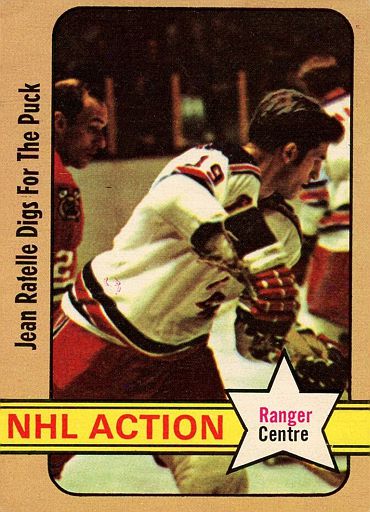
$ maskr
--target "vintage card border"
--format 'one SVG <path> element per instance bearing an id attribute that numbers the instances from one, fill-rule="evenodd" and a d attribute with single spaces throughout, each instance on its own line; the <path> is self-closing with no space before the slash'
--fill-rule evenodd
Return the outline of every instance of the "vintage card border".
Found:
<path id="1" fill-rule="evenodd" d="M 326 8 L 337 10 L 349 20 L 355 35 L 354 93 L 354 112 L 353 197 L 354 201 L 353 244 L 353 308 L 352 399 L 369 399 L 368 360 L 369 297 L 367 264 L 370 258 L 370 240 L 368 200 L 370 186 L 367 108 L 370 102 L 370 90 L 368 83 L 370 41 L 368 36 L 369 30 L 370 7 L 367 0 L 340 0 L 324 2 L 312 0 L 293 0 L 275 1 L 257 0 L 224 2 L 192 1 L 150 1 L 89 0 L 79 3 L 72 0 L 11 0 L 0 0 L 1 42 L 1 108 L 3 129 L 1 151 L 2 172 L 1 185 L 2 195 L 0 224 L 2 281 L 0 326 L 1 330 L 0 394 L 3 399 L 47 398 L 49 394 L 49 321 L 50 175 L 51 161 L 50 138 L 51 100 L 51 36 L 54 23 L 62 13 L 71 8 L 80 6 L 149 7 L 175 6 L 180 7 L 206 7 L 281 8 L 285 7 Z M 313 508 L 339 511 L 348 509 L 367 510 L 369 505 L 368 481 L 370 464 L 370 457 L 351 458 L 351 474 L 346 484 L 339 492 L 327 497 L 185 497 L 146 497 L 142 496 L 76 497 L 62 493 L 50 480 L 46 472 L 46 455 L 2 455 L 0 459 L 0 510 L 5 512 L 29 510 L 48 511 L 75 511 L 94 510 L 114 512 L 123 510 L 127 512 L 140 510 L 161 511 L 165 507 L 179 512 L 191 510 L 234 511 L 242 510 L 269 511 L 272 507 L 299 512 Z M 39 225 L 38 244 L 39 285 L 38 324 L 39 335 L 38 349 L 34 351 L 16 351 L 13 344 L 19 335 L 19 314 L 13 306 L 16 287 L 14 257 L 19 249 L 19 241 L 14 237 L 15 223 L 21 216 L 20 203 L 14 188 L 22 183 L 22 164 L 16 160 L 16 146 L 23 141 L 23 128 L 17 124 L 17 118 L 22 112 L 22 96 L 17 92 L 25 83 L 41 83 L 41 121 L 38 127 L 41 149 L 38 164 L 40 175 L 38 200 L 44 213 Z"/>

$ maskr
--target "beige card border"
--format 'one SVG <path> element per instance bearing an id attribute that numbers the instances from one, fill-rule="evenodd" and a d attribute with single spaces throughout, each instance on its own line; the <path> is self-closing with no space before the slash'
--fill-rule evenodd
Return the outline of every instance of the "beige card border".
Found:
<path id="1" fill-rule="evenodd" d="M 2 129 L 1 160 L 3 168 L 1 182 L 2 195 L 0 225 L 2 281 L 0 320 L 1 359 L 0 364 L 0 398 L 47 398 L 49 394 L 49 287 L 50 178 L 51 54 L 51 36 L 54 23 L 61 14 L 70 8 L 80 6 L 127 6 L 228 7 L 261 8 L 303 7 L 330 8 L 339 11 L 350 21 L 355 35 L 355 71 L 353 187 L 354 210 L 353 257 L 353 364 L 352 399 L 369 399 L 368 359 L 368 341 L 367 337 L 369 302 L 367 262 L 370 258 L 370 239 L 368 202 L 370 185 L 367 107 L 370 103 L 370 89 L 367 83 L 370 51 L 369 29 L 370 5 L 367 0 L 340 0 L 324 2 L 310 0 L 209 2 L 205 1 L 161 1 L 156 2 L 108 0 L 102 1 L 86 0 L 80 4 L 72 0 L 0 0 L 1 43 L 0 48 L 1 111 Z M 46 455 L 1 455 L 0 460 L 0 512 L 36 511 L 40 512 L 77 511 L 94 510 L 114 512 L 144 510 L 153 512 L 176 508 L 178 512 L 194 510 L 231 511 L 270 511 L 273 507 L 282 510 L 306 511 L 313 509 L 366 511 L 370 504 L 368 485 L 370 457 L 352 457 L 350 478 L 342 490 L 328 497 L 206 497 L 127 497 L 123 496 L 101 497 L 76 497 L 65 494 L 58 490 L 49 479 L 46 469 Z M 21 201 L 14 188 L 21 183 L 22 164 L 16 161 L 16 148 L 23 140 L 24 127 L 17 125 L 18 115 L 22 113 L 22 97 L 16 90 L 25 83 L 41 83 L 41 122 L 36 129 L 40 132 L 41 149 L 37 167 L 40 171 L 40 191 L 37 197 L 44 215 L 39 225 L 39 259 L 38 350 L 15 350 L 13 344 L 19 337 L 19 309 L 14 307 L 14 299 L 17 289 L 14 255 L 19 253 L 20 242 L 14 235 L 16 220 L 21 219 Z"/>

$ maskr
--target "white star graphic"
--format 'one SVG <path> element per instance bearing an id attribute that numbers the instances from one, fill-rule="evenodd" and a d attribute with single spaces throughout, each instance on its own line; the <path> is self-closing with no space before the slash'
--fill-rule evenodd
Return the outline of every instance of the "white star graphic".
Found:
<path id="1" fill-rule="evenodd" d="M 261 391 L 229 390 L 228 394 L 235 407 L 237 413 L 246 430 L 231 464 L 229 472 L 252 464 L 280 453 L 289 454 L 325 467 L 337 470 L 336 465 L 331 453 L 323 430 L 339 397 L 339 393 L 313 392 L 300 392 L 293 374 L 293 369 L 285 351 L 278 363 L 268 389 Z"/>

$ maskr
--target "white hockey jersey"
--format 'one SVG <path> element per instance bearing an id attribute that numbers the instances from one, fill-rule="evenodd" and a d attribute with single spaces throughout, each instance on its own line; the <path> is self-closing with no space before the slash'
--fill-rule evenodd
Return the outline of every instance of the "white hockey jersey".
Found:
<path id="1" fill-rule="evenodd" d="M 337 183 L 350 180 L 350 129 L 351 113 L 350 94 L 342 94 L 327 100 L 323 107 L 328 114 L 337 118 L 344 125 L 344 137 L 339 143 L 329 145 L 327 156 L 327 162 L 326 171 L 332 183 Z M 332 202 L 331 206 L 333 210 L 338 205 Z"/>
<path id="2" fill-rule="evenodd" d="M 319 241 L 320 245 L 335 252 L 349 252 L 350 204 L 350 118 L 351 112 L 350 95 L 344 94 L 326 103 L 324 106 L 328 114 L 334 116 L 341 121 L 345 129 L 344 137 L 340 143 L 330 145 L 328 151 L 327 158 L 328 190 L 329 206 L 328 211 L 325 216 L 321 219 L 318 227 L 320 236 Z"/>
<path id="3" fill-rule="evenodd" d="M 327 98 L 323 107 L 328 114 L 337 118 L 343 125 L 345 130 L 343 139 L 338 143 L 329 145 L 325 166 L 325 173 L 328 179 L 326 184 L 320 181 L 311 183 L 303 192 L 300 197 L 302 202 L 299 206 L 301 223 L 304 234 L 309 235 L 319 234 L 321 244 L 330 250 L 343 252 L 349 250 L 349 230 L 350 218 L 349 214 L 350 194 L 350 128 L 351 112 L 350 95 L 339 89 L 334 91 Z"/>
<path id="4" fill-rule="evenodd" d="M 63 308 L 66 314 L 78 324 L 105 339 L 120 344 L 131 343 L 143 352 L 153 355 L 162 355 L 183 350 L 196 343 L 196 339 L 210 331 L 214 315 L 222 302 L 238 297 L 244 286 L 227 272 L 202 260 L 192 246 L 191 237 L 198 228 L 205 223 L 223 221 L 231 214 L 257 205 L 260 186 L 260 170 L 251 156 L 238 146 L 221 148 L 209 145 L 192 148 L 171 161 L 158 176 L 148 193 L 138 205 L 127 223 L 115 238 L 112 249 L 97 256 L 87 265 L 77 279 L 74 287 L 63 299 Z M 266 208 L 266 221 L 277 238 L 285 245 L 290 257 L 288 264 L 293 265 L 300 255 L 300 238 L 297 227 L 283 208 L 280 212 L 272 210 L 271 202 Z"/>

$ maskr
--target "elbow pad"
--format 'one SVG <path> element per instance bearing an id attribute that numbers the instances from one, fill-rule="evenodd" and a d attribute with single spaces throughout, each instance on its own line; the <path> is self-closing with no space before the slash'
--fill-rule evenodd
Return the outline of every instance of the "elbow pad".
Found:
<path id="1" fill-rule="evenodd" d="M 246 255 L 275 243 L 276 239 L 267 224 L 261 211 L 254 207 L 234 215 L 232 215 L 224 221 L 224 226 L 231 239 L 232 239 L 233 245 L 238 256 L 241 260 Z"/>
<path id="2" fill-rule="evenodd" d="M 277 241 L 274 235 L 268 226 L 263 215 L 257 208 L 253 207 L 240 213 L 230 216 L 222 222 L 206 223 L 200 226 L 192 236 L 191 242 L 196 252 L 203 258 L 214 261 L 222 262 L 227 266 L 238 263 L 239 269 L 243 268 L 253 274 L 284 263 L 286 256 L 281 243 Z"/>

